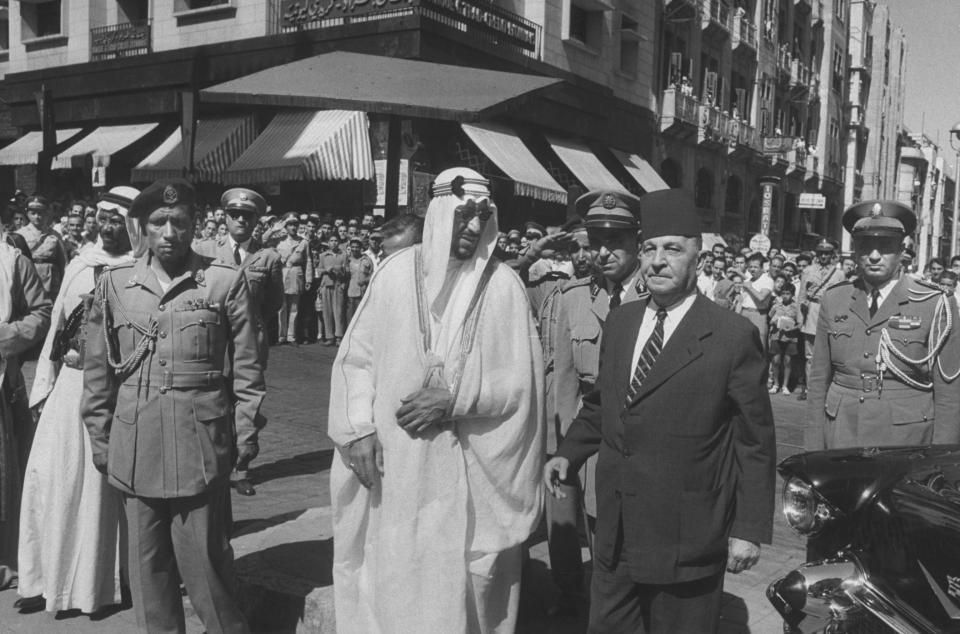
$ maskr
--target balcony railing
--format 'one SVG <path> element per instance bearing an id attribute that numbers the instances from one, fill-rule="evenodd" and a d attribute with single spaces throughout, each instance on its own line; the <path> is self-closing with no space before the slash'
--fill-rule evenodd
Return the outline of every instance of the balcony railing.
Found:
<path id="1" fill-rule="evenodd" d="M 793 59 L 790 68 L 791 84 L 802 87 L 805 89 L 809 89 L 810 85 L 810 80 L 811 74 L 809 68 L 798 59 Z"/>
<path id="2" fill-rule="evenodd" d="M 801 168 L 806 168 L 806 160 L 807 156 L 806 145 L 803 139 L 799 137 L 763 137 L 763 154 L 766 155 L 779 158 L 787 162 L 791 168 L 798 166 Z"/>
<path id="3" fill-rule="evenodd" d="M 91 57 L 93 61 L 151 53 L 151 20 L 143 20 L 133 22 L 93 28 L 90 30 L 91 40 Z"/>
<path id="4" fill-rule="evenodd" d="M 278 8 L 274 13 L 279 22 L 273 32 L 286 32 L 327 28 L 346 24 L 375 21 L 408 16 L 415 16 L 432 21 L 460 32 L 462 36 L 494 47 L 505 48 L 530 58 L 539 59 L 541 43 L 541 26 L 519 15 L 498 6 L 487 0 L 384 0 L 370 3 L 332 2 L 317 0 L 274 0 Z"/>
<path id="5" fill-rule="evenodd" d="M 732 31 L 730 8 L 719 0 L 701 0 L 701 14 L 703 27 L 715 26 L 729 33 Z"/>

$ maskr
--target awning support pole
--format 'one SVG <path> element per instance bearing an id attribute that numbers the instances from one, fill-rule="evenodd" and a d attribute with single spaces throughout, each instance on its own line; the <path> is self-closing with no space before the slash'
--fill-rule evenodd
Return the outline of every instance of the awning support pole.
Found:
<path id="1" fill-rule="evenodd" d="M 398 211 L 401 141 L 401 117 L 397 115 L 390 115 L 388 121 L 387 160 L 385 190 L 385 217 L 390 218 L 396 216 Z"/>
<path id="2" fill-rule="evenodd" d="M 55 155 L 57 143 L 54 115 L 54 107 L 52 91 L 41 85 L 40 91 L 34 93 L 38 109 L 42 134 L 42 149 L 38 155 L 35 192 L 44 192 L 50 176 L 52 159 Z"/>

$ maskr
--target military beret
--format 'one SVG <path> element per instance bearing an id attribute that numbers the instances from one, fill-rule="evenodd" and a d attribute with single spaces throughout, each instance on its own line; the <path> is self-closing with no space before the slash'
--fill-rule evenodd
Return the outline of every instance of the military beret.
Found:
<path id="1" fill-rule="evenodd" d="M 835 246 L 828 238 L 823 238 L 816 244 L 815 249 L 816 252 L 831 252 L 835 251 Z"/>
<path id="2" fill-rule="evenodd" d="M 49 204 L 46 198 L 40 195 L 35 195 L 28 198 L 26 202 L 26 207 L 29 211 L 31 209 L 38 210 L 45 210 L 48 208 Z"/>
<path id="3" fill-rule="evenodd" d="M 587 228 L 625 229 L 635 231 L 639 229 L 640 199 L 624 190 L 590 190 L 578 198 L 575 204 L 577 212 L 584 219 L 584 223 Z"/>
<path id="4" fill-rule="evenodd" d="M 902 237 L 906 235 L 911 235 L 915 230 L 917 222 L 916 216 L 910 207 L 900 202 L 887 200 L 869 200 L 852 205 L 843 213 L 842 220 L 843 226 L 855 238 L 862 236 Z"/>
<path id="5" fill-rule="evenodd" d="M 220 203 L 227 210 L 238 210 L 254 214 L 261 217 L 266 211 L 266 201 L 261 195 L 254 191 L 246 188 L 232 188 L 223 193 Z"/>
<path id="6" fill-rule="evenodd" d="M 143 190 L 132 202 L 129 213 L 127 218 L 145 218 L 159 208 L 179 206 L 184 206 L 192 211 L 196 196 L 195 188 L 186 180 L 177 178 L 178 179 L 163 179 L 156 181 Z"/>
<path id="7" fill-rule="evenodd" d="M 524 224 L 525 233 L 538 233 L 542 238 L 546 233 L 543 226 L 539 223 L 533 221 L 529 221 Z"/>
<path id="8" fill-rule="evenodd" d="M 699 214 L 693 198 L 681 189 L 665 189 L 647 193 L 641 201 L 642 227 L 644 240 L 665 236 L 692 236 L 699 237 L 701 233 L 701 223 Z"/>

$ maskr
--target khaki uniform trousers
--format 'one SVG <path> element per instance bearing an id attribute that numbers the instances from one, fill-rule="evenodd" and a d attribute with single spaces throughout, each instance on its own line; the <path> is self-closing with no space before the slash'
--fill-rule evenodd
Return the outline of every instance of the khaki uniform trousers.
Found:
<path id="1" fill-rule="evenodd" d="M 231 514 L 229 487 L 225 485 L 195 496 L 169 499 L 144 498 L 124 494 L 124 506 L 129 534 L 129 574 L 134 607 L 139 629 L 149 634 L 186 633 L 185 620 L 179 585 L 181 578 L 193 606 L 209 634 L 249 634 L 248 625 L 236 602 L 233 569 L 233 552 L 228 538 Z"/>

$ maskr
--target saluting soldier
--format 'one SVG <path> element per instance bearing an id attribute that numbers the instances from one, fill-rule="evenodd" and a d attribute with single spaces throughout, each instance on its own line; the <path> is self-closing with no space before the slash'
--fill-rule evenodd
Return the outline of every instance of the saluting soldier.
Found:
<path id="1" fill-rule="evenodd" d="M 232 266 L 218 263 L 190 250 L 195 211 L 195 189 L 183 179 L 159 180 L 145 189 L 132 203 L 128 218 L 137 219 L 149 252 L 132 262 L 107 269 L 100 278 L 87 324 L 84 392 L 80 410 L 90 436 L 94 463 L 123 494 L 128 533 L 131 588 L 139 629 L 145 632 L 185 632 L 185 622 L 179 586 L 181 580 L 208 633 L 245 633 L 250 630 L 234 598 L 233 557 L 229 542 L 230 507 L 228 478 L 238 456 L 243 461 L 258 452 L 257 414 L 265 393 L 256 315 L 245 276 Z"/>
<path id="2" fill-rule="evenodd" d="M 818 242 L 815 248 L 816 262 L 804 268 L 800 280 L 797 299 L 803 318 L 801 329 L 805 359 L 805 376 L 810 375 L 820 305 L 823 295 L 829 287 L 845 280 L 845 276 L 841 268 L 834 260 L 835 246 L 825 238 Z M 806 389 L 797 396 L 800 401 L 806 399 Z"/>
<path id="3" fill-rule="evenodd" d="M 843 216 L 843 225 L 851 234 L 858 265 L 859 278 L 830 286 L 821 300 L 811 373 L 808 378 L 809 414 L 805 437 L 806 449 L 927 444 L 960 442 L 960 391 L 955 380 L 960 366 L 957 307 L 955 299 L 944 294 L 939 287 L 902 274 L 900 264 L 903 236 L 913 234 L 917 219 L 909 207 L 894 201 L 865 201 L 848 208 Z"/>
<path id="4" fill-rule="evenodd" d="M 225 211 L 228 235 L 218 241 L 216 248 L 210 255 L 219 263 L 235 266 L 245 273 L 250 293 L 250 300 L 261 320 L 258 329 L 261 338 L 260 349 L 262 369 L 266 371 L 269 346 L 265 330 L 266 324 L 276 320 L 279 310 L 283 303 L 283 264 L 279 253 L 272 247 L 265 246 L 252 238 L 252 230 L 267 208 L 265 199 L 255 191 L 244 188 L 231 188 L 221 196 L 221 205 Z M 250 456 L 249 460 L 239 462 L 231 477 L 231 484 L 239 494 L 250 496 L 256 492 L 247 474 L 249 463 L 256 456 Z M 267 420 L 258 412 L 257 428 L 262 430 Z"/>
<path id="5" fill-rule="evenodd" d="M 621 304 L 646 296 L 640 276 L 638 232 L 639 198 L 624 191 L 596 190 L 582 195 L 576 202 L 578 212 L 584 220 L 589 251 L 598 274 L 571 280 L 564 284 L 555 302 L 556 324 L 547 324 L 545 347 L 552 352 L 552 359 L 546 359 L 546 406 L 548 414 L 548 452 L 553 455 L 579 410 L 582 397 L 593 389 L 598 374 L 602 328 L 609 312 Z M 555 580 L 566 599 L 582 593 L 583 572 L 577 528 L 582 486 L 583 503 L 589 515 L 596 517 L 596 503 L 594 479 L 595 456 L 584 467 L 582 480 L 574 473 L 562 485 L 568 493 L 564 499 L 547 496 L 549 553 Z M 570 605 L 569 601 L 563 600 L 561 605 Z"/>

